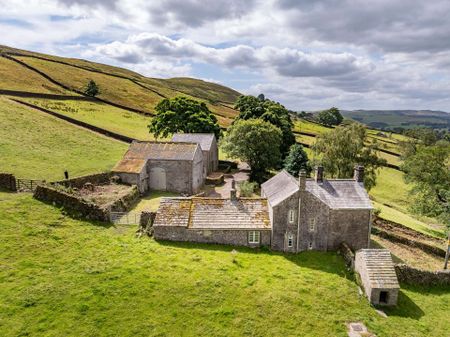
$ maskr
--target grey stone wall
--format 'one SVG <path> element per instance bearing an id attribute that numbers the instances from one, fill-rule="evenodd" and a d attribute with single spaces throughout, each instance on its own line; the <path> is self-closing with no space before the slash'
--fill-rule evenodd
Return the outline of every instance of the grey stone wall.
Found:
<path id="1" fill-rule="evenodd" d="M 272 249 L 275 250 L 290 252 L 295 252 L 297 247 L 298 217 L 298 200 L 299 193 L 295 193 L 288 198 L 287 198 L 272 208 L 271 213 L 269 210 L 269 217 L 272 212 Z M 293 235 L 293 247 L 287 247 L 287 238 L 289 234 Z M 294 210 L 294 220 L 291 224 L 289 220 L 289 211 Z"/>
<path id="2" fill-rule="evenodd" d="M 147 172 L 149 175 L 152 168 L 160 167 L 164 169 L 166 173 L 166 190 L 170 192 L 192 194 L 192 161 L 165 160 L 150 160 L 147 165 Z"/>
<path id="3" fill-rule="evenodd" d="M 248 230 L 205 230 L 189 229 L 185 227 L 165 226 L 154 226 L 154 238 L 157 240 L 180 241 L 221 244 L 228 245 L 253 247 L 270 246 L 270 230 L 260 230 L 260 244 L 248 244 Z"/>
<path id="4" fill-rule="evenodd" d="M 15 176 L 13 174 L 5 173 L 0 173 L 0 188 L 6 189 L 12 191 L 17 191 L 17 187 L 16 180 Z"/>
<path id="5" fill-rule="evenodd" d="M 123 196 L 119 199 L 114 201 L 110 204 L 105 206 L 110 212 L 126 212 L 132 208 L 137 202 L 139 200 L 140 194 L 138 187 L 135 185 L 133 185 L 129 193 Z"/>
<path id="6" fill-rule="evenodd" d="M 103 172 L 105 173 L 101 173 L 89 175 L 78 177 L 72 178 L 67 180 L 63 180 L 54 182 L 56 184 L 62 185 L 68 187 L 78 188 L 82 188 L 86 183 L 91 183 L 94 185 L 104 185 L 109 183 L 111 178 L 113 174 L 110 172 Z"/>
<path id="7" fill-rule="evenodd" d="M 407 284 L 429 286 L 434 286 L 438 285 L 445 286 L 450 286 L 450 270 L 431 271 L 423 270 L 412 267 L 405 264 L 396 264 L 395 268 L 399 281 Z"/>
<path id="8" fill-rule="evenodd" d="M 210 167 L 211 171 L 217 171 L 219 162 L 218 159 L 219 158 L 218 151 L 218 146 L 217 141 L 214 137 L 212 144 L 209 157 Z"/>
<path id="9" fill-rule="evenodd" d="M 194 194 L 198 192 L 204 184 L 206 176 L 206 172 L 204 168 L 204 163 L 206 160 L 203 155 L 203 153 L 200 149 L 199 147 L 198 147 L 194 157 L 194 159 L 192 163 L 193 167 L 192 168 L 192 192 L 190 193 Z"/>
<path id="10" fill-rule="evenodd" d="M 346 242 L 349 246 L 349 247 L 355 251 L 360 249 L 369 247 L 369 237 L 370 225 L 369 225 L 371 214 L 371 210 L 330 210 L 330 224 L 328 234 L 328 239 L 327 250 L 337 250 L 340 244 Z"/>

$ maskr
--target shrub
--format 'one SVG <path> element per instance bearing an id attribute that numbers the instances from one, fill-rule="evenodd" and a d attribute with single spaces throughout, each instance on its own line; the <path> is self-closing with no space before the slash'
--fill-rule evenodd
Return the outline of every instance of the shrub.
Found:
<path id="1" fill-rule="evenodd" d="M 258 186 L 259 185 L 255 182 L 244 181 L 239 184 L 239 189 L 241 198 L 242 197 L 251 197 L 257 188 Z"/>

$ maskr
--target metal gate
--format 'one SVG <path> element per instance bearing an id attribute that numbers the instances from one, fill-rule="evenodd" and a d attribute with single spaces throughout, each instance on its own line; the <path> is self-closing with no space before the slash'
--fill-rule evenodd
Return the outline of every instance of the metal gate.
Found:
<path id="1" fill-rule="evenodd" d="M 111 223 L 115 224 L 130 225 L 138 224 L 140 223 L 141 213 L 139 212 L 128 212 L 130 213 L 122 212 L 111 212 L 110 215 L 110 219 Z"/>
<path id="2" fill-rule="evenodd" d="M 22 192 L 32 192 L 35 190 L 38 185 L 44 183 L 44 181 L 42 180 L 22 179 L 16 179 L 17 185 L 17 191 Z"/>

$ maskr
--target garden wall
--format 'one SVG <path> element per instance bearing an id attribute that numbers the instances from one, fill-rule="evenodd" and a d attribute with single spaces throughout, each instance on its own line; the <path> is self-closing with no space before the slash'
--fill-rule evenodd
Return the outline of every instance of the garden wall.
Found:
<path id="1" fill-rule="evenodd" d="M 13 174 L 5 173 L 0 173 L 0 188 L 3 188 L 12 191 L 17 191 L 16 179 L 14 175 Z"/>
<path id="2" fill-rule="evenodd" d="M 80 197 L 70 194 L 62 190 L 46 185 L 41 185 L 36 188 L 33 196 L 35 199 L 61 207 L 63 207 L 68 214 L 76 218 L 85 218 L 89 220 L 105 221 L 109 221 L 109 213 L 107 209 L 104 209 L 93 203 L 88 202 Z"/>
<path id="3" fill-rule="evenodd" d="M 110 180 L 113 175 L 111 172 L 103 172 L 105 173 L 101 173 L 83 176 L 61 181 L 54 182 L 53 184 L 57 184 L 62 185 L 67 187 L 78 188 L 82 188 L 86 183 L 90 183 L 93 185 L 102 185 L 109 184 Z"/>
<path id="4" fill-rule="evenodd" d="M 415 285 L 423 285 L 427 286 L 442 285 L 450 286 L 450 270 L 432 271 L 423 270 L 412 267 L 405 264 L 396 264 L 395 268 L 399 281 L 403 283 Z"/>
<path id="5" fill-rule="evenodd" d="M 128 194 L 123 196 L 119 199 L 105 206 L 109 211 L 110 212 L 126 212 L 131 209 L 132 206 L 135 205 L 138 200 L 140 196 L 140 193 L 137 186 L 133 185 L 131 190 Z"/>

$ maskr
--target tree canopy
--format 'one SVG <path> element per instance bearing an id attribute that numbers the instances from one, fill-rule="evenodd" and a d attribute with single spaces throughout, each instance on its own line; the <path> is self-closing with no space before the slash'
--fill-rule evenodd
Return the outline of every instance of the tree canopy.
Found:
<path id="1" fill-rule="evenodd" d="M 402 168 L 405 172 L 405 181 L 413 185 L 411 192 L 413 197 L 412 210 L 420 214 L 437 218 L 444 222 L 450 230 L 450 143 L 446 141 L 442 140 L 431 146 L 418 146 L 415 151 L 410 153 L 404 158 L 404 162 Z"/>
<path id="2" fill-rule="evenodd" d="M 222 142 L 222 148 L 230 157 L 239 159 L 248 163 L 251 169 L 250 180 L 262 181 L 267 170 L 276 167 L 280 160 L 280 147 L 282 136 L 280 129 L 268 122 L 258 119 L 250 119 L 246 120 L 238 120 L 229 128 L 227 133 Z"/>
<path id="3" fill-rule="evenodd" d="M 257 97 L 251 96 L 240 96 L 235 104 L 235 108 L 241 112 L 240 113 L 236 120 L 261 119 L 272 124 L 280 129 L 282 133 L 282 140 L 280 146 L 280 152 L 283 159 L 286 156 L 290 148 L 295 142 L 295 137 L 292 130 L 293 124 L 288 110 L 284 106 L 277 102 L 272 101 L 266 98 L 262 94 Z"/>
<path id="4" fill-rule="evenodd" d="M 99 88 L 95 81 L 91 80 L 88 83 L 86 88 L 84 92 L 85 92 L 85 94 L 91 97 L 94 97 L 99 94 Z"/>
<path id="5" fill-rule="evenodd" d="M 375 142 L 369 144 L 365 144 L 366 136 L 366 128 L 362 125 L 357 123 L 353 123 L 347 126 L 341 126 L 331 131 L 318 136 L 317 140 L 313 147 L 314 153 L 319 156 L 321 162 L 328 175 L 335 178 L 349 178 L 353 176 L 354 166 L 358 164 L 365 166 L 364 184 L 367 189 L 372 188 L 376 183 L 376 172 L 379 167 L 386 164 L 385 160 L 378 157 L 376 151 L 377 146 Z"/>
<path id="6" fill-rule="evenodd" d="M 292 145 L 289 151 L 289 153 L 284 162 L 284 169 L 294 176 L 298 178 L 299 171 L 304 169 L 307 173 L 311 173 L 311 167 L 308 161 L 308 157 L 306 153 L 301 144 L 295 143 L 297 144 Z"/>
<path id="7" fill-rule="evenodd" d="M 193 133 L 214 133 L 217 139 L 220 137 L 220 128 L 217 119 L 208 108 L 205 103 L 194 100 L 184 97 L 177 97 L 170 99 L 164 99 L 158 103 L 155 109 L 157 113 L 148 127 L 150 132 L 154 134 L 156 138 L 160 137 L 166 137 L 176 132 Z"/>
<path id="8" fill-rule="evenodd" d="M 343 120 L 343 117 L 340 112 L 338 108 L 334 107 L 330 108 L 330 109 L 319 112 L 316 118 L 319 123 L 329 126 L 336 126 L 341 124 Z"/>

